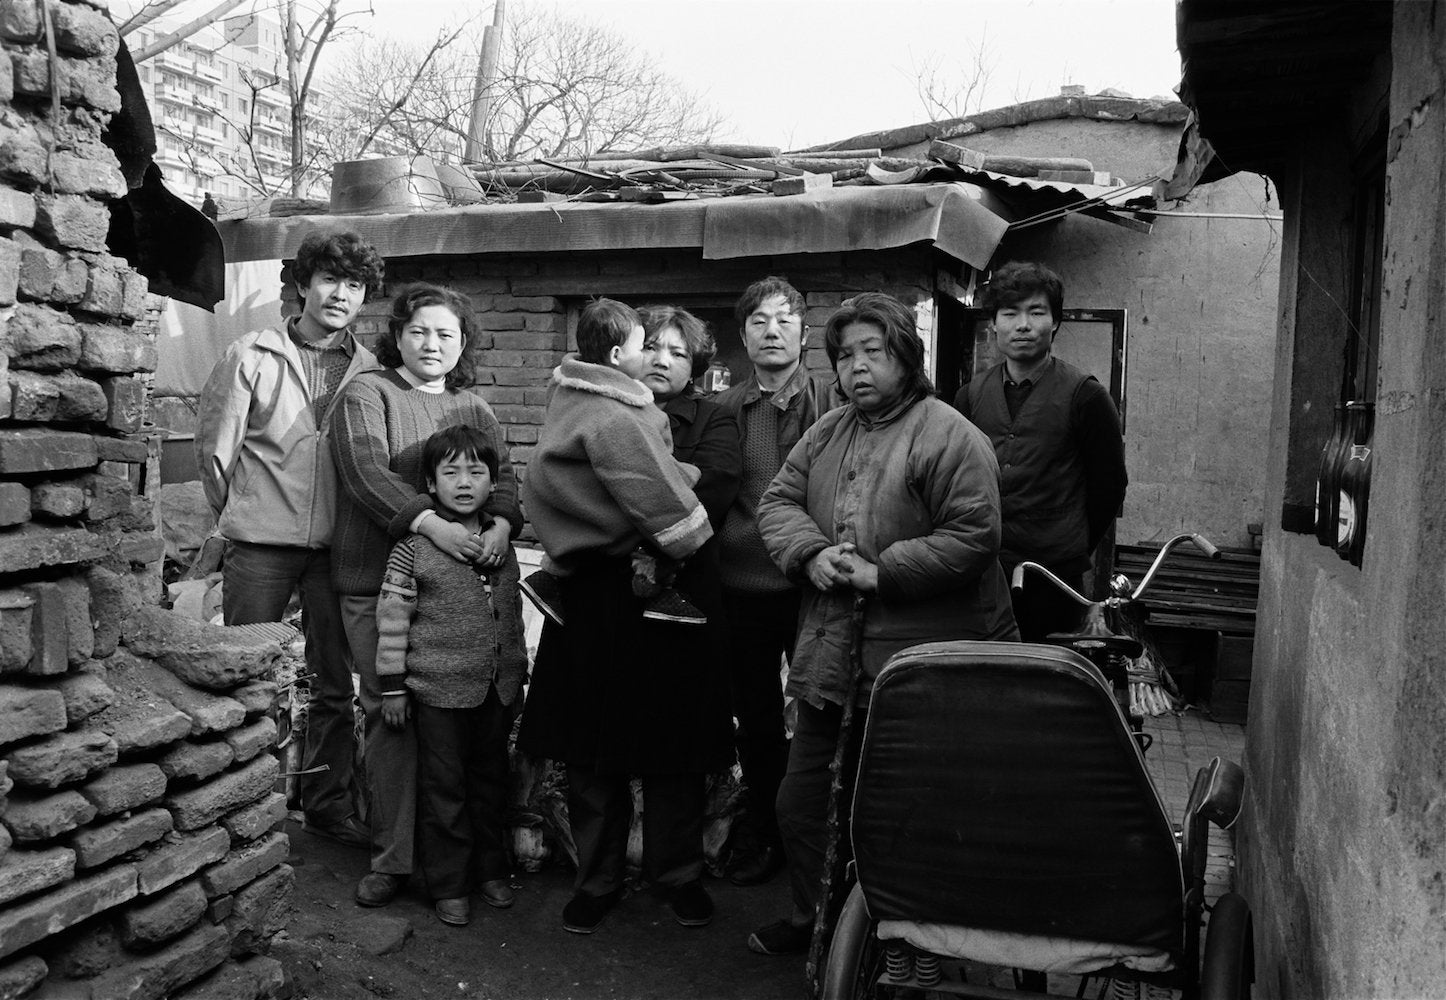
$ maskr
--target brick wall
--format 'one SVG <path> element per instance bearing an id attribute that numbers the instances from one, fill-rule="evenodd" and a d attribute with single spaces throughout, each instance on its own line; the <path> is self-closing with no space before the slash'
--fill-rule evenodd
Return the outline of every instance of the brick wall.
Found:
<path id="1" fill-rule="evenodd" d="M 406 283 L 423 280 L 450 286 L 470 296 L 482 331 L 478 380 L 504 427 L 519 474 L 523 474 L 543 421 L 552 369 L 573 346 L 570 337 L 577 307 L 591 297 L 603 294 L 636 305 L 662 302 L 730 309 L 747 284 L 770 273 L 785 276 L 805 295 L 810 337 L 805 359 L 810 369 L 829 372 L 822 333 L 829 316 L 848 297 L 861 291 L 886 291 L 911 304 L 921 303 L 921 333 L 929 343 L 934 259 L 925 247 L 913 247 L 895 251 L 838 253 L 723 261 L 704 261 L 699 250 L 650 250 L 522 255 L 440 256 L 388 259 L 384 293 L 364 306 L 356 331 L 369 342 L 385 333 L 389 296 Z M 285 272 L 284 308 L 294 313 L 300 308 L 289 270 Z"/>
<path id="2" fill-rule="evenodd" d="M 50 998 L 271 997 L 281 987 L 280 964 L 257 955 L 283 923 L 292 883 L 276 782 L 274 686 L 263 679 L 280 655 L 279 645 L 186 621 L 159 607 L 163 544 L 152 513 L 159 472 L 154 442 L 146 436 L 147 376 L 157 361 L 145 279 L 105 251 L 110 201 L 126 190 L 116 161 L 100 134 L 119 101 L 114 85 L 117 32 L 101 8 L 73 1 L 48 4 L 60 59 L 51 67 L 39 3 L 0 1 L 0 522 L 0 995 Z M 62 92 L 58 121 L 51 106 L 51 79 Z"/>

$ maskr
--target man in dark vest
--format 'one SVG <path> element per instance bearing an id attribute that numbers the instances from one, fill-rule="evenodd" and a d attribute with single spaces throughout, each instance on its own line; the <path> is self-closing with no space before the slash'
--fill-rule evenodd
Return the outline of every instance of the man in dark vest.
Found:
<path id="1" fill-rule="evenodd" d="M 746 790 L 744 818 L 731 863 L 730 880 L 738 886 L 766 883 L 783 867 L 784 860 L 774 804 L 787 759 L 781 662 L 793 652 L 800 599 L 800 589 L 782 574 L 765 549 L 756 524 L 757 502 L 798 440 L 820 415 L 839 403 L 830 379 L 809 373 L 802 360 L 807 338 L 805 297 L 783 278 L 770 276 L 750 284 L 736 304 L 735 315 L 753 370 L 749 377 L 718 395 L 715 401 L 738 420 L 743 453 L 743 474 L 739 492 L 719 537 L 734 714 L 738 721 L 736 744 Z"/>
<path id="2" fill-rule="evenodd" d="M 1094 377 L 1052 355 L 1052 345 L 1062 319 L 1063 284 L 1057 273 L 1037 263 L 1011 262 L 997 269 L 983 292 L 982 307 L 992 316 L 991 330 L 1004 360 L 962 387 L 953 405 L 991 438 L 1000 464 L 1003 531 L 1000 559 L 1008 575 L 1022 560 L 1040 563 L 1081 592 L 1093 551 L 1107 532 L 1124 499 L 1127 483 L 1120 417 L 1108 391 Z M 1048 587 L 1032 587 L 1026 600 L 1015 597 L 1016 618 L 1024 641 L 1039 641 L 1045 634 L 1069 627 L 1068 603 L 1061 607 Z"/>

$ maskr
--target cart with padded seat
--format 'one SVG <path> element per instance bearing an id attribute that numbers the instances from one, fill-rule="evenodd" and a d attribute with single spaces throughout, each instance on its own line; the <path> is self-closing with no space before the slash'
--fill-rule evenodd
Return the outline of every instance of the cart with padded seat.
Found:
<path id="1" fill-rule="evenodd" d="M 962 979 L 963 962 L 1083 977 L 1080 996 L 1090 981 L 1119 983 L 1174 991 L 1186 998 L 1248 997 L 1252 963 L 1250 915 L 1242 896 L 1227 892 L 1211 908 L 1203 957 L 1199 945 L 1206 912 L 1204 884 L 1208 821 L 1227 828 L 1238 812 L 1244 778 L 1238 765 L 1217 759 L 1197 775 L 1180 833 L 1172 825 L 1110 686 L 1098 669 L 1068 648 L 1014 643 L 948 642 L 916 646 L 891 657 L 874 684 L 853 799 L 851 830 L 857 881 L 838 921 L 823 979 L 823 997 L 917 996 L 919 989 L 972 997 L 999 997 L 1000 989 Z"/>

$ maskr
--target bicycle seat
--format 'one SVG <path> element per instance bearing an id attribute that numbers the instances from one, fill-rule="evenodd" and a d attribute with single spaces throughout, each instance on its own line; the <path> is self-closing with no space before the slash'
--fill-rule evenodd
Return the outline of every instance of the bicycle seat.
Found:
<path id="1" fill-rule="evenodd" d="M 1185 877 L 1173 828 L 1110 688 L 1098 669 L 1069 649 L 1045 645 L 957 641 L 916 646 L 891 657 L 874 684 L 853 801 L 851 829 L 859 883 L 872 919 L 922 922 L 1021 935 L 1116 943 L 1179 957 L 1185 946 Z"/>

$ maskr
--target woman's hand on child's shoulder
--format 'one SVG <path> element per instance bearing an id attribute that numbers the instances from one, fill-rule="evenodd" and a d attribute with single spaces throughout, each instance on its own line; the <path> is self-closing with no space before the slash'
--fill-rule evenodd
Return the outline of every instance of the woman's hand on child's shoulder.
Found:
<path id="1" fill-rule="evenodd" d="M 502 564 L 506 557 L 510 544 L 510 524 L 504 519 L 497 517 L 489 527 L 480 534 L 481 554 L 476 562 L 485 567 L 494 567 Z"/>
<path id="2" fill-rule="evenodd" d="M 428 539 L 436 548 L 455 559 L 469 563 L 478 560 L 484 553 L 484 541 L 460 523 L 447 520 L 439 515 L 424 519 L 418 527 L 418 532 Z"/>

